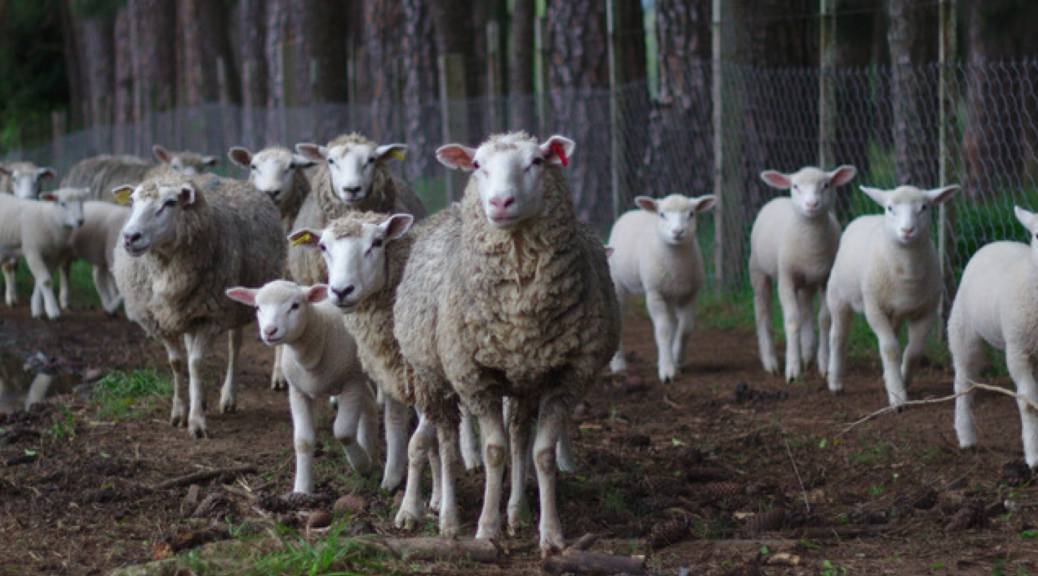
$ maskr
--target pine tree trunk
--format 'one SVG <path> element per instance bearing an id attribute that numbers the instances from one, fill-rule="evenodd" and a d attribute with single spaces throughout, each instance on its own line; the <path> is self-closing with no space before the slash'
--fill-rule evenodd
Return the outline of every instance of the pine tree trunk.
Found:
<path id="1" fill-rule="evenodd" d="M 405 72 L 404 101 L 406 141 L 409 147 L 405 165 L 408 178 L 412 180 L 435 173 L 437 163 L 434 159 L 435 148 L 442 144 L 442 120 L 438 102 L 439 96 L 434 27 L 427 1 L 422 0 L 403 0 L 404 30 L 402 52 L 403 68 Z"/>
<path id="2" fill-rule="evenodd" d="M 888 6 L 889 21 L 887 34 L 892 66 L 892 90 L 894 152 L 898 183 L 924 187 L 935 186 L 937 177 L 937 134 L 936 70 L 925 65 L 934 61 L 936 49 L 936 15 L 932 5 L 923 6 L 912 0 L 890 0 Z"/>
<path id="3" fill-rule="evenodd" d="M 176 70 L 176 9 L 174 4 L 160 0 L 129 0 L 130 39 L 133 57 L 133 82 L 134 116 L 139 123 L 135 148 L 139 154 L 145 154 L 155 142 L 156 136 L 149 121 L 153 113 L 172 109 L 176 105 L 174 89 L 177 85 Z"/>
<path id="4" fill-rule="evenodd" d="M 266 14 L 263 0 L 239 0 L 233 17 L 235 46 L 239 48 L 235 58 L 236 68 L 240 73 L 243 109 L 242 130 L 242 144 L 254 148 L 265 145 L 261 136 L 265 127 L 264 110 L 268 102 L 268 87 L 269 83 L 268 64 L 265 47 L 266 29 L 265 24 Z"/>
<path id="5" fill-rule="evenodd" d="M 515 0 L 511 22 L 512 50 L 509 65 L 509 82 L 511 117 L 510 122 L 512 129 L 524 129 L 532 133 L 536 133 L 536 103 L 534 97 L 535 84 L 534 73 L 534 65 L 536 6 L 536 0 Z"/>
<path id="6" fill-rule="evenodd" d="M 402 93 L 400 34 L 403 29 L 403 11 L 399 0 L 366 0 L 364 9 L 365 31 L 365 55 L 370 73 L 365 77 L 370 93 L 371 112 L 370 117 L 371 129 L 367 136 L 377 142 L 384 143 L 400 132 L 397 128 Z"/>
<path id="7" fill-rule="evenodd" d="M 133 136 L 126 125 L 134 121 L 134 115 L 133 80 L 134 76 L 133 63 L 133 45 L 131 41 L 131 17 L 130 10 L 124 7 L 117 11 L 114 28 L 115 75 L 114 80 L 114 112 L 117 129 L 113 140 L 114 152 L 119 153 L 128 153 L 134 151 Z"/>

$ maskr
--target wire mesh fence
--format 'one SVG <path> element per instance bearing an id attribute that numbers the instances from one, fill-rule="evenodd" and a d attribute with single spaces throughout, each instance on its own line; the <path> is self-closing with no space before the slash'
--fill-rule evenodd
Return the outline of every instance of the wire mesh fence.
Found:
<path id="1" fill-rule="evenodd" d="M 9 153 L 8 159 L 25 159 L 66 172 L 74 162 L 100 153 L 148 154 L 152 144 L 222 156 L 230 146 L 243 145 L 254 150 L 272 144 L 291 146 L 303 141 L 326 142 L 343 132 L 358 131 L 380 142 L 407 142 L 411 148 L 399 170 L 436 210 L 461 193 L 433 157 L 436 147 L 450 140 L 476 144 L 491 132 L 521 128 L 543 137 L 557 132 L 575 139 L 578 147 L 569 175 L 578 213 L 606 235 L 616 215 L 632 208 L 635 195 L 721 193 L 721 210 L 712 218 L 701 218 L 700 237 L 711 275 L 723 267 L 727 285 L 744 285 L 749 231 L 759 207 L 779 193 L 763 184 L 757 175 L 766 168 L 787 172 L 819 162 L 820 80 L 834 82 L 835 125 L 831 143 L 834 164 L 855 164 L 860 176 L 838 192 L 836 211 L 842 224 L 861 214 L 878 212 L 878 207 L 856 189 L 859 183 L 886 189 L 906 183 L 929 188 L 939 186 L 941 150 L 946 150 L 951 168 L 946 180 L 964 185 L 949 212 L 948 268 L 958 274 L 976 248 L 994 240 L 1027 238 L 1011 211 L 1014 205 L 1038 210 L 1038 94 L 1038 62 L 1009 62 L 976 66 L 958 65 L 945 68 L 952 107 L 941 147 L 941 65 L 839 69 L 829 72 L 812 69 L 774 69 L 726 64 L 719 85 L 720 100 L 716 103 L 711 64 L 690 64 L 683 91 L 663 90 L 653 99 L 646 83 L 626 85 L 614 90 L 566 90 L 537 95 L 451 102 L 447 107 L 436 101 L 361 105 L 314 103 L 304 107 L 269 109 L 215 103 L 157 113 L 138 123 L 98 126 L 62 136 L 44 145 Z M 235 166 L 220 169 L 225 175 L 244 176 Z"/>

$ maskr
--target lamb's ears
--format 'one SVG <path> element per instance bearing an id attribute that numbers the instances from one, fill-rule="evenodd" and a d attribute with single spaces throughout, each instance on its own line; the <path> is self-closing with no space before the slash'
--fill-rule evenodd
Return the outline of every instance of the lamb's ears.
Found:
<path id="1" fill-rule="evenodd" d="M 545 160 L 548 165 L 558 165 L 567 166 L 575 150 L 575 141 L 560 135 L 554 135 L 540 145 L 540 150 Z"/>
<path id="2" fill-rule="evenodd" d="M 409 147 L 405 144 L 399 143 L 394 143 L 378 146 L 375 150 L 375 157 L 380 163 L 391 159 L 395 159 L 399 161 L 403 161 L 405 157 L 405 153 Z"/>
<path id="3" fill-rule="evenodd" d="M 793 184 L 790 175 L 785 174 L 772 170 L 768 170 L 760 173 L 760 176 L 763 181 L 770 186 L 782 190 L 787 190 L 791 188 Z"/>
<path id="4" fill-rule="evenodd" d="M 464 171 L 472 171 L 475 169 L 474 164 L 474 157 L 477 149 L 467 147 L 460 144 L 448 144 L 437 149 L 436 154 L 437 160 L 446 167 L 453 169 L 458 169 Z"/>
<path id="5" fill-rule="evenodd" d="M 252 153 L 247 149 L 243 147 L 236 147 L 229 148 L 228 157 L 232 163 L 247 169 L 250 167 L 252 157 Z"/>
<path id="6" fill-rule="evenodd" d="M 411 227 L 414 221 L 414 217 L 409 214 L 395 214 L 378 226 L 383 230 L 383 237 L 387 240 L 394 240 L 404 235 Z"/>
<path id="7" fill-rule="evenodd" d="M 875 188 L 864 186 L 859 186 L 860 190 L 866 194 L 878 204 L 885 207 L 886 205 L 886 199 L 887 191 Z"/>
<path id="8" fill-rule="evenodd" d="M 932 204 L 937 205 L 950 200 L 955 193 L 960 190 L 960 186 L 956 184 L 926 191 L 926 195 L 930 200 Z"/>
<path id="9" fill-rule="evenodd" d="M 133 191 L 133 186 L 123 185 L 111 190 L 117 204 L 124 206 L 129 205 L 130 197 Z"/>
<path id="10" fill-rule="evenodd" d="M 717 199 L 716 195 L 705 195 L 700 197 L 693 199 L 694 205 L 693 212 L 698 213 L 708 211 L 715 206 Z"/>
<path id="11" fill-rule="evenodd" d="M 48 178 L 56 178 L 57 174 L 54 168 L 46 167 L 36 169 L 36 175 L 37 179 Z"/>
<path id="12" fill-rule="evenodd" d="M 304 157 L 315 162 L 322 162 L 326 160 L 328 152 L 326 147 L 311 143 L 296 143 L 296 151 Z"/>
<path id="13" fill-rule="evenodd" d="M 163 146 L 159 144 L 155 144 L 152 148 L 153 154 L 158 161 L 162 163 L 170 164 L 172 160 L 171 155 Z"/>
<path id="14" fill-rule="evenodd" d="M 301 229 L 291 233 L 288 237 L 291 247 L 301 246 L 316 247 L 319 243 L 320 233 L 315 232 L 308 229 Z"/>
<path id="15" fill-rule="evenodd" d="M 38 198 L 41 200 L 52 202 L 56 202 L 58 199 L 56 195 L 50 192 L 45 192 L 40 194 Z"/>
<path id="16" fill-rule="evenodd" d="M 185 184 L 180 188 L 179 195 L 179 199 L 181 204 L 186 206 L 194 203 L 197 195 L 195 188 L 189 184 Z"/>
<path id="17" fill-rule="evenodd" d="M 643 210 L 654 214 L 658 213 L 658 204 L 656 200 L 648 196 L 639 196 L 634 199 L 636 205 Z"/>
<path id="18" fill-rule="evenodd" d="M 219 158 L 216 156 L 202 156 L 202 162 L 201 166 L 204 168 L 211 168 L 215 166 L 219 162 Z"/>
<path id="19" fill-rule="evenodd" d="M 843 165 L 829 173 L 830 183 L 830 188 L 840 187 L 850 181 L 857 173 L 856 167 L 849 165 Z"/>
<path id="20" fill-rule="evenodd" d="M 605 256 L 606 254 L 607 259 L 615 252 L 615 248 L 611 246 L 606 245 L 605 247 L 604 245 Z"/>
<path id="21" fill-rule="evenodd" d="M 292 166 L 296 168 L 304 168 L 316 165 L 316 161 L 301 154 L 292 154 Z"/>
<path id="22" fill-rule="evenodd" d="M 327 285 L 323 284 L 317 284 L 310 287 L 306 290 L 307 299 L 309 303 L 317 303 L 327 299 L 329 289 Z"/>
<path id="23" fill-rule="evenodd" d="M 1018 206 L 1014 206 L 1014 213 L 1019 222 L 1030 231 L 1033 231 L 1037 219 L 1036 214 Z"/>
<path id="24" fill-rule="evenodd" d="M 244 287 L 235 287 L 226 290 L 225 294 L 232 299 L 243 304 L 251 306 L 255 306 L 255 297 L 258 290 Z"/>

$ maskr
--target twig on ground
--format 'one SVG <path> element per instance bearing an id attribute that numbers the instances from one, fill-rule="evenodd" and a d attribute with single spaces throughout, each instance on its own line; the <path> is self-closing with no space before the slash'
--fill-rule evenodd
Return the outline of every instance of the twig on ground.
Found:
<path id="1" fill-rule="evenodd" d="M 783 436 L 785 447 L 793 468 L 803 495 L 807 512 L 810 513 L 810 504 L 808 496 L 800 474 L 794 458 L 793 457 L 788 441 L 788 437 L 784 434 Z"/>
<path id="2" fill-rule="evenodd" d="M 253 474 L 257 472 L 256 466 L 243 466 L 205 470 L 174 478 L 149 486 L 150 489 L 158 491 L 214 479 L 226 475 L 230 475 Z"/>

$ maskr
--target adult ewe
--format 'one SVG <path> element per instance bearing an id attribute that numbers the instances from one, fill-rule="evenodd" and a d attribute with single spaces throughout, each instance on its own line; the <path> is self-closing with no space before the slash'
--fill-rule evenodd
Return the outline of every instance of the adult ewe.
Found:
<path id="1" fill-rule="evenodd" d="M 111 190 L 124 186 L 135 186 L 145 180 L 158 177 L 169 171 L 187 176 L 196 175 L 216 165 L 219 160 L 216 156 L 204 156 L 188 151 L 170 152 L 160 145 L 156 144 L 151 148 L 157 164 L 135 156 L 123 155 L 103 155 L 87 158 L 72 166 L 61 182 L 61 186 L 90 187 L 92 200 L 111 201 Z"/>
<path id="2" fill-rule="evenodd" d="M 0 164 L 0 192 L 9 193 L 23 199 L 34 199 L 39 196 L 41 189 L 41 180 L 56 177 L 56 171 L 49 167 L 39 167 L 30 162 L 5 162 Z"/>
<path id="3" fill-rule="evenodd" d="M 115 275 L 128 317 L 142 326 L 148 334 L 161 340 L 167 351 L 174 377 L 174 394 L 170 423 L 174 425 L 186 425 L 195 437 L 206 435 L 201 372 L 201 363 L 211 339 L 225 331 L 231 332 L 227 374 L 221 394 L 221 412 L 234 411 L 234 372 L 243 326 L 252 320 L 251 309 L 228 305 L 223 291 L 234 286 L 260 286 L 281 276 L 286 247 L 275 206 L 245 182 L 211 177 L 189 177 L 171 174 L 152 180 L 147 180 L 131 189 L 132 212 L 124 228 L 115 260 Z M 190 414 L 186 406 L 184 385 L 190 381 Z M 131 193 L 127 186 L 118 193 Z M 187 354 L 187 366 L 181 339 Z"/>
<path id="4" fill-rule="evenodd" d="M 431 218 L 429 229 L 418 236 L 396 298 L 394 331 L 406 359 L 417 373 L 416 404 L 435 424 L 442 454 L 450 454 L 457 440 L 458 405 L 449 393 L 452 389 L 479 419 L 487 484 L 476 537 L 493 538 L 500 536 L 500 502 L 507 446 L 502 419 L 502 403 L 507 396 L 514 405 L 510 418 L 512 466 L 512 491 L 508 506 L 509 527 L 518 526 L 525 496 L 526 458 L 533 424 L 537 423 L 534 458 L 540 492 L 540 546 L 544 554 L 561 549 L 564 543 L 555 500 L 556 445 L 573 403 L 595 381 L 617 347 L 620 330 L 619 312 L 603 245 L 591 228 L 577 221 L 563 169 L 574 149 L 573 141 L 557 135 L 540 144 L 523 132 L 493 136 L 475 150 L 455 143 L 437 150 L 438 161 L 449 167 L 472 172 L 463 200 Z M 452 458 L 442 458 L 440 533 L 456 533 L 459 527 L 452 484 L 457 472 Z"/>

